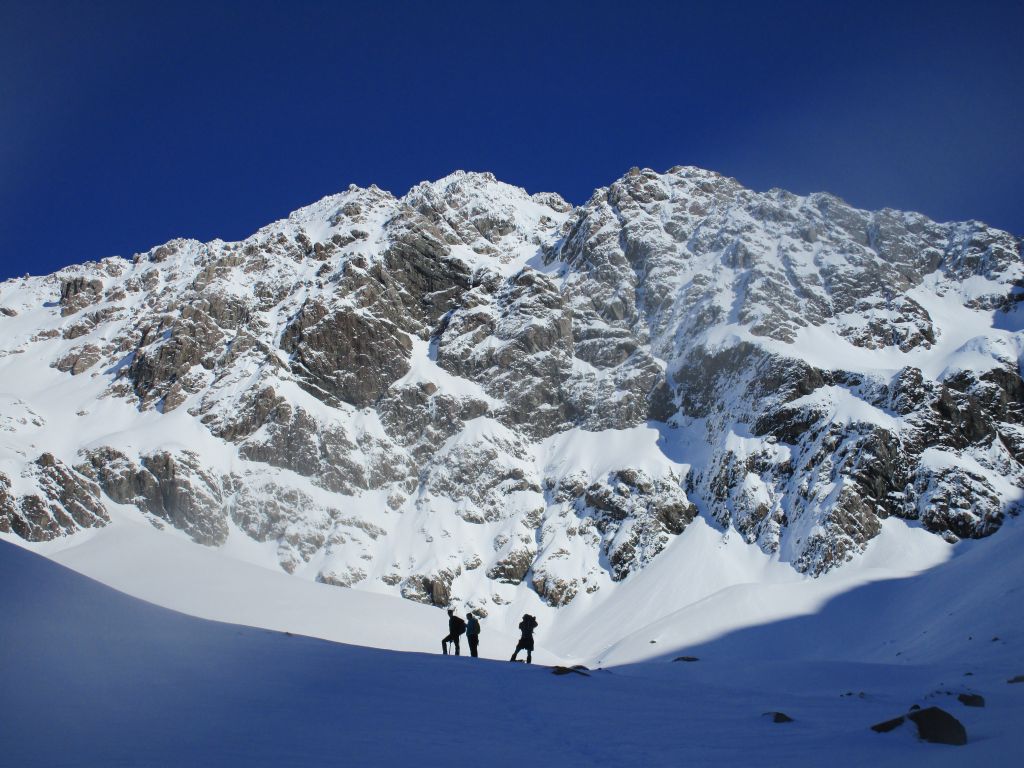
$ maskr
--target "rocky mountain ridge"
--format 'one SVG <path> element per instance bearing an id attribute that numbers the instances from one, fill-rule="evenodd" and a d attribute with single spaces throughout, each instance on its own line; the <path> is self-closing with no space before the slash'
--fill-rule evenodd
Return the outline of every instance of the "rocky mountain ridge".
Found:
<path id="1" fill-rule="evenodd" d="M 526 590 L 557 607 L 609 588 L 650 566 L 697 515 L 813 576 L 834 569 L 862 551 L 891 516 L 955 540 L 993 534 L 1006 514 L 1016 514 L 1024 487 L 1024 386 L 1021 376 L 1022 240 L 976 222 L 940 224 L 914 213 L 860 211 L 827 194 L 758 193 L 713 172 L 684 166 L 664 173 L 635 169 L 576 208 L 554 194 L 528 194 L 487 174 L 461 173 L 416 186 L 400 199 L 373 186 L 332 195 L 236 243 L 175 240 L 127 260 L 112 258 L 0 285 L 0 529 L 37 542 L 106 524 L 122 504 L 212 547 L 240 537 L 259 544 L 286 571 L 334 584 L 492 612 Z"/>

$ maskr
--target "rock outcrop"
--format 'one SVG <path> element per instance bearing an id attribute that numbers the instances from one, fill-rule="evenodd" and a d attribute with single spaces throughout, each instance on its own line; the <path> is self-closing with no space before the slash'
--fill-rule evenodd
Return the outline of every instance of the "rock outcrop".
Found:
<path id="1" fill-rule="evenodd" d="M 10 478 L 0 472 L 0 531 L 13 533 L 28 541 L 46 541 L 74 533 L 82 529 L 103 526 L 110 519 L 103 505 L 100 487 L 47 452 L 24 466 L 20 479 L 21 492 L 14 489 Z M 27 483 L 32 490 L 23 489 Z"/>

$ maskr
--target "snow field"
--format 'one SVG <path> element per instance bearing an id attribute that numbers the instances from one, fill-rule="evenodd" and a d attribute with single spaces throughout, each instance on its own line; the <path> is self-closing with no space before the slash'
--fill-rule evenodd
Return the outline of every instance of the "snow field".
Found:
<path id="1" fill-rule="evenodd" d="M 826 602 L 812 615 L 736 631 L 685 649 L 677 648 L 653 661 L 555 677 L 545 667 L 363 648 L 233 624 L 200 620 L 132 599 L 19 548 L 0 543 L 1 634 L 5 646 L 0 731 L 9 764 L 23 766 L 279 765 L 284 764 L 439 765 L 475 759 L 493 765 L 736 765 L 803 766 L 834 765 L 1016 765 L 1024 742 L 1017 724 L 1024 711 L 1024 690 L 1005 681 L 1020 671 L 1021 611 L 998 609 L 1019 599 L 1024 582 L 1021 527 L 1015 520 L 1002 539 L 987 540 L 918 577 L 874 582 Z M 905 712 L 912 703 L 941 706 L 965 723 L 970 743 L 960 748 L 918 742 L 906 725 L 891 734 L 874 734 L 867 726 Z M 384 596 L 362 595 L 402 622 L 395 640 L 418 636 L 415 619 L 444 615 L 411 603 L 396 611 Z M 984 694 L 986 708 L 965 708 L 954 699 L 959 691 Z M 763 712 L 784 711 L 795 722 L 775 725 Z M 674 663 L 667 658 L 683 650 L 700 660 Z M 1006 579 L 985 579 L 995 561 Z"/>

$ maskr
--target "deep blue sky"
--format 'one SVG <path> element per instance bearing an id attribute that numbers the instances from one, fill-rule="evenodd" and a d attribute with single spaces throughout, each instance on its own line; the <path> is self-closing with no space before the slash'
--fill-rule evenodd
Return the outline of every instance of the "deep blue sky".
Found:
<path id="1" fill-rule="evenodd" d="M 757 189 L 780 186 L 802 193 L 825 188 L 860 206 L 914 208 L 941 220 L 975 218 L 1024 234 L 1024 3 L 774 2 L 570 3 L 110 2 L 0 2 L 0 276 L 48 272 L 67 263 L 142 250 L 175 236 L 234 239 L 352 182 L 379 185 L 401 195 L 415 182 L 459 169 L 486 170 L 532 191 L 553 190 L 578 203 L 635 165 L 664 169 L 676 164 L 695 164 L 724 172 Z"/>

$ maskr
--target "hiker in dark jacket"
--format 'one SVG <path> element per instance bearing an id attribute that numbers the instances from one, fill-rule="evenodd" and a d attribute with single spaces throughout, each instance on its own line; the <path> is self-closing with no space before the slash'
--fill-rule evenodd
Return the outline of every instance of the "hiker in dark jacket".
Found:
<path id="1" fill-rule="evenodd" d="M 454 644 L 455 655 L 460 655 L 460 636 L 466 631 L 466 622 L 460 617 L 456 616 L 453 609 L 448 609 L 449 621 L 449 633 L 442 641 L 442 649 L 444 654 L 448 656 L 448 643 L 450 642 Z"/>
<path id="2" fill-rule="evenodd" d="M 523 618 L 519 624 L 519 628 L 521 631 L 521 637 L 511 658 L 510 661 L 517 661 L 517 655 L 522 650 L 526 650 L 527 654 L 526 664 L 532 663 L 532 653 L 534 646 L 533 632 L 538 626 L 536 618 L 528 614 L 524 614 Z"/>
<path id="3" fill-rule="evenodd" d="M 477 651 L 480 631 L 480 625 L 475 615 L 471 611 L 467 615 L 468 621 L 466 631 L 471 657 L 478 657 Z"/>

